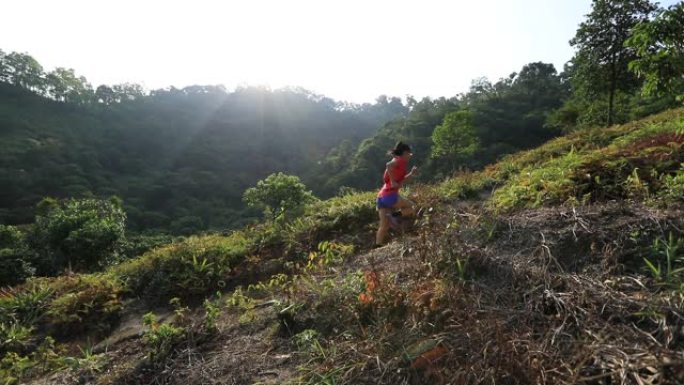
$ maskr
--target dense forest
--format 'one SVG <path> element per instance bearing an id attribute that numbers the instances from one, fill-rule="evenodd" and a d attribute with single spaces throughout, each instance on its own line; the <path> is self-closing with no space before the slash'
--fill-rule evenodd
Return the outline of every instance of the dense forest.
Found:
<path id="1" fill-rule="evenodd" d="M 198 86 L 181 89 L 157 90 L 144 94 L 139 87 L 127 85 L 108 88 L 104 95 L 100 86 L 95 93 L 84 79 L 77 80 L 77 85 L 62 94 L 55 93 L 50 81 L 68 81 L 53 73 L 35 75 L 46 82 L 27 83 L 14 61 L 33 62 L 29 55 L 10 54 L 3 57 L 3 65 L 10 70 L 9 82 L 0 83 L 0 142 L 4 149 L 0 157 L 0 221 L 7 224 L 20 224 L 32 221 L 34 206 L 44 197 L 106 197 L 114 195 L 123 198 L 131 229 L 163 230 L 178 233 L 234 227 L 256 213 L 245 210 L 241 200 L 244 190 L 275 170 L 304 176 L 329 150 L 343 141 L 356 144 L 373 133 L 377 126 L 390 119 L 405 114 L 407 110 L 397 98 L 379 98 L 375 104 L 344 105 L 327 98 L 300 90 L 269 90 L 261 88 L 244 88 L 229 92 L 220 87 Z M 73 72 L 56 70 L 60 74 Z"/>

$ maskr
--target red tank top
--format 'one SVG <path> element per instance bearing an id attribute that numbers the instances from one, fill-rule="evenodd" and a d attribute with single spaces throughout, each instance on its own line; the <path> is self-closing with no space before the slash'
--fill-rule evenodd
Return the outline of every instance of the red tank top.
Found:
<path id="1" fill-rule="evenodd" d="M 407 169 L 407 161 L 403 158 L 395 155 L 394 159 L 397 163 L 394 171 L 395 177 L 395 182 L 400 183 L 404 180 L 408 172 Z M 390 176 L 388 170 L 386 169 L 383 176 L 384 185 L 378 194 L 378 197 L 384 197 L 393 194 L 398 193 L 399 187 L 392 188 L 391 185 Z"/>

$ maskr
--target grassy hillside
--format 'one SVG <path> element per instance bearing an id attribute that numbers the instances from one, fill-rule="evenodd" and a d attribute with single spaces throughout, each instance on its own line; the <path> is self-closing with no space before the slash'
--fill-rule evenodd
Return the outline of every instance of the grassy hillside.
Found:
<path id="1" fill-rule="evenodd" d="M 304 215 L 289 223 L 264 223 L 227 234 L 195 236 L 155 249 L 98 274 L 32 279 L 22 286 L 4 289 L 0 297 L 0 376 L 6 383 L 191 384 L 209 383 L 368 384 L 466 383 L 471 384 L 639 384 L 676 384 L 684 382 L 684 201 L 684 109 L 676 109 L 625 125 L 576 132 L 529 151 L 512 155 L 480 172 L 457 175 L 438 185 L 410 187 L 408 194 L 426 209 L 423 217 L 396 232 L 390 245 L 370 250 L 377 220 L 373 205 L 374 192 L 350 194 L 313 204 Z"/>

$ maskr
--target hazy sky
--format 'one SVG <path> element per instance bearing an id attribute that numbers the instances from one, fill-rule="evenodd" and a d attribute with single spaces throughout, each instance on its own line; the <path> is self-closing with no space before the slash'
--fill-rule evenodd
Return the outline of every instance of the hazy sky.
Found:
<path id="1" fill-rule="evenodd" d="M 524 64 L 535 61 L 551 62 L 560 70 L 573 53 L 568 44 L 583 16 L 590 11 L 590 0 L 422 0 L 416 1 L 386 0 L 247 0 L 241 1 L 63 0 L 19 0 L 2 2 L 0 28 L 0 50 L 28 52 L 49 69 L 59 66 L 73 68 L 96 86 L 103 83 L 137 82 L 149 89 L 196 84 L 225 84 L 229 89 L 241 84 L 268 85 L 275 88 L 287 85 L 300 86 L 336 99 L 358 102 L 371 101 L 379 95 L 450 96 L 467 90 L 473 78 L 484 76 L 494 80 L 519 70 Z"/>

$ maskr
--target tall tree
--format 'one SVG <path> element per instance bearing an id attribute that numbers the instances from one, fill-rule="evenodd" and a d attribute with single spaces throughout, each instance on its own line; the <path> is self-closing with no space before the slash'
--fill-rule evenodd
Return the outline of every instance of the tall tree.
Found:
<path id="1" fill-rule="evenodd" d="M 300 180 L 297 176 L 279 173 L 272 174 L 263 180 L 258 181 L 255 187 L 251 187 L 244 192 L 244 201 L 251 207 L 263 208 L 265 216 L 275 220 L 291 212 L 316 199 L 313 195 Z"/>
<path id="2" fill-rule="evenodd" d="M 43 69 L 39 62 L 29 55 L 15 52 L 13 52 L 5 56 L 4 62 L 6 67 L 7 75 L 10 83 L 26 88 L 33 91 L 42 92 L 44 86 Z"/>
<path id="3" fill-rule="evenodd" d="M 433 158 L 446 160 L 453 169 L 461 165 L 466 165 L 468 158 L 474 154 L 478 149 L 479 145 L 479 140 L 474 123 L 474 117 L 471 111 L 464 110 L 448 113 L 444 118 L 442 124 L 436 127 L 432 135 L 433 145 L 431 154 Z"/>
<path id="4" fill-rule="evenodd" d="M 94 94 L 91 86 L 85 77 L 76 75 L 74 70 L 58 67 L 46 75 L 46 92 L 55 99 L 59 101 L 74 103 L 79 104 L 84 104 L 92 101 Z"/>
<path id="5" fill-rule="evenodd" d="M 110 105 L 116 101 L 114 92 L 112 88 L 106 85 L 99 85 L 95 91 L 95 98 L 96 102 L 105 104 L 106 105 Z"/>
<path id="6" fill-rule="evenodd" d="M 635 59 L 635 50 L 629 46 L 625 46 L 625 42 L 630 36 L 632 30 L 638 23 L 648 20 L 657 7 L 648 0 L 594 0 L 592 4 L 592 10 L 585 21 L 581 23 L 575 37 L 569 43 L 578 50 L 572 62 L 576 67 L 576 75 L 574 80 L 575 90 L 585 93 L 588 98 L 608 94 L 608 106 L 606 114 L 606 123 L 612 126 L 614 119 L 614 107 L 616 92 L 620 90 L 631 91 L 638 87 L 633 75 L 628 69 L 628 63 Z"/>
<path id="7" fill-rule="evenodd" d="M 559 100 L 559 93 L 561 97 L 566 96 L 567 90 L 563 84 L 553 64 L 540 62 L 534 62 L 524 66 L 520 72 L 515 78 L 513 86 L 513 90 L 520 95 L 531 99 L 530 102 L 536 104 L 536 107 L 542 107 L 557 108 Z"/>
<path id="8" fill-rule="evenodd" d="M 0 51 L 0 82 L 9 82 L 9 67 L 7 63 L 7 55 L 1 48 Z"/>
<path id="9" fill-rule="evenodd" d="M 643 93 L 647 96 L 654 96 L 673 95 L 684 98 L 684 3 L 680 2 L 666 10 L 660 10 L 654 20 L 640 23 L 634 29 L 633 35 L 626 44 L 636 50 L 637 58 L 630 63 L 630 69 L 640 77 L 644 79 Z"/>
<path id="10" fill-rule="evenodd" d="M 118 102 L 132 101 L 143 97 L 145 93 L 143 89 L 140 85 L 132 83 L 123 83 L 112 86 L 112 92 L 113 90 L 115 100 Z"/>

